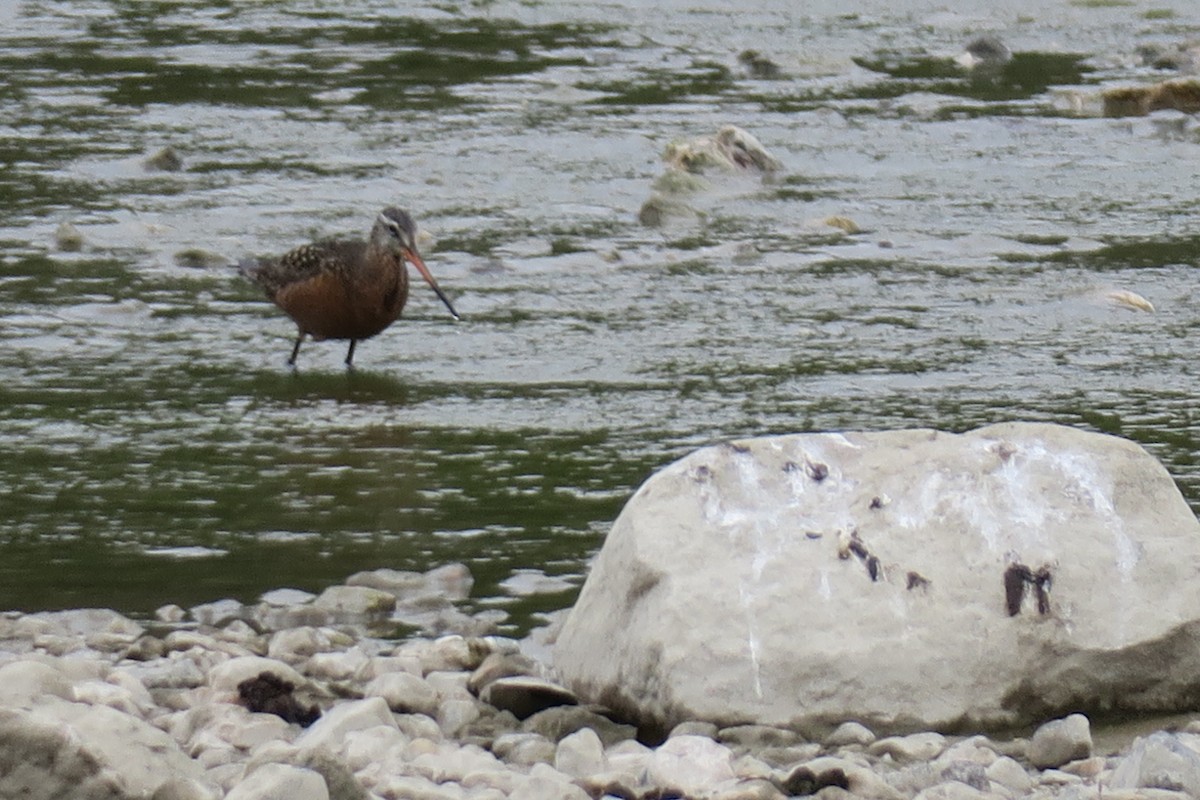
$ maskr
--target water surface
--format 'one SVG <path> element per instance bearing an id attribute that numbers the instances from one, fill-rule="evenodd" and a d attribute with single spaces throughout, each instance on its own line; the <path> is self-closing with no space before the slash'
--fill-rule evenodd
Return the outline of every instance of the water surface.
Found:
<path id="1" fill-rule="evenodd" d="M 143 616 L 162 603 L 254 598 L 279 585 L 318 590 L 361 568 L 422 569 L 456 559 L 473 568 L 479 601 L 510 608 L 518 631 L 533 610 L 568 606 L 571 593 L 505 602 L 499 583 L 523 568 L 579 578 L 630 491 L 657 467 L 711 440 L 793 431 L 927 426 L 955 432 L 1002 420 L 1047 420 L 1128 436 L 1162 459 L 1194 509 L 1200 508 L 1200 408 L 1195 401 L 1200 314 L 1195 268 L 1200 131 L 1193 118 L 1170 112 L 1123 121 L 1094 115 L 1100 88 L 1168 78 L 1137 64 L 1137 45 L 1200 37 L 1200 13 L 1190 3 L 1094 4 L 871 2 L 848 14 L 843 4 L 763 1 L 737 12 L 705 0 L 652 3 L 451 2 L 399 10 L 391 3 L 104 3 L 0 2 L 0 449 L 0 609 L 105 605 Z M 426 260 L 465 318 L 456 324 L 419 281 L 401 323 L 358 348 L 354 373 L 343 369 L 344 343 L 305 344 L 297 372 L 286 368 L 294 327 L 231 269 L 187 266 L 198 251 L 225 259 L 280 252 L 318 235 L 362 234 L 387 204 L 407 206 L 427 233 Z M 712 133 L 727 122 L 750 129 L 785 166 L 772 180 L 736 175 L 689 199 L 699 215 L 654 229 L 637 222 L 670 141 Z M 965 74 L 947 62 L 973 34 L 999 32 L 1018 56 L 998 75 Z M 748 78 L 736 56 L 751 46 L 780 64 L 778 80 Z M 147 170 L 143 160 L 168 145 L 184 158 L 181 172 Z M 1104 299 L 1115 288 L 1142 294 L 1157 310 L 1137 313 Z M 54 231 L 68 221 L 84 236 L 78 253 L 57 249 Z M 833 214 L 851 218 L 863 231 L 849 236 L 819 222 Z"/>

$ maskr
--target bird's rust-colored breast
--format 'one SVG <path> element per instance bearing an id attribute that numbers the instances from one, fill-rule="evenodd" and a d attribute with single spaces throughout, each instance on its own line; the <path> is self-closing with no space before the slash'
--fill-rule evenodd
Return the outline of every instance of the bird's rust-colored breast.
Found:
<path id="1" fill-rule="evenodd" d="M 337 243 L 338 247 L 322 244 L 305 246 L 289 252 L 275 265 L 271 282 L 260 281 L 276 304 L 296 322 L 301 331 L 320 339 L 364 339 L 376 335 L 399 317 L 407 296 L 407 275 L 404 264 L 393 256 L 349 243 Z"/>

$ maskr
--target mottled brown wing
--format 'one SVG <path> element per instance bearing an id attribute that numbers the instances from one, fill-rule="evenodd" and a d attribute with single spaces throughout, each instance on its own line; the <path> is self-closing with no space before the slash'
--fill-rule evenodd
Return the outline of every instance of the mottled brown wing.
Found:
<path id="1" fill-rule="evenodd" d="M 323 274 L 342 276 L 352 269 L 364 256 L 366 246 L 364 242 L 331 239 L 297 247 L 277 259 L 265 259 L 240 265 L 242 273 L 260 285 L 270 299 L 275 299 L 280 291 L 289 286 L 310 281 Z"/>

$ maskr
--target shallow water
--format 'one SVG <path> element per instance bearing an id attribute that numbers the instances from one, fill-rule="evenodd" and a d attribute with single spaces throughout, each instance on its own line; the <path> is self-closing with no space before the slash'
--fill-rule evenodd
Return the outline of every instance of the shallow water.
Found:
<path id="1" fill-rule="evenodd" d="M 1200 508 L 1196 261 L 1200 126 L 1170 111 L 1135 120 L 1096 117 L 1100 87 L 1168 78 L 1136 64 L 1138 44 L 1200 37 L 1200 11 L 1184 1 L 1131 5 L 1085 2 L 1035 11 L 1023 2 L 859 4 L 763 2 L 733 14 L 720 2 L 517 3 L 500 1 L 436 4 L 398 13 L 393 4 L 0 2 L 0 448 L 0 609 L 106 605 L 132 613 L 289 586 L 317 590 L 363 568 L 421 569 L 456 559 L 472 566 L 479 603 L 509 608 L 517 631 L 535 610 L 566 607 L 572 594 L 507 599 L 499 583 L 523 568 L 578 578 L 630 491 L 655 468 L 711 440 L 780 432 L 925 426 L 957 431 L 1004 419 L 1050 420 L 1131 437 L 1164 461 L 1193 509 Z M 305 344 L 296 373 L 285 367 L 294 327 L 230 268 L 184 266 L 195 249 L 226 259 L 278 252 L 322 234 L 364 233 L 380 207 L 405 205 L 428 233 L 426 260 L 465 318 L 457 324 L 418 280 L 401 323 L 358 348 L 354 373 L 343 370 L 344 343 Z M 701 215 L 652 229 L 637 222 L 669 141 L 709 134 L 730 121 L 750 130 L 785 166 L 772 180 L 736 176 L 691 199 Z M 945 61 L 980 31 L 997 31 L 1019 55 L 1000 76 L 968 76 Z M 750 46 L 776 60 L 784 78 L 749 79 L 735 57 Z M 148 171 L 142 160 L 168 144 L 185 160 L 182 172 Z M 1118 288 L 1144 295 L 1157 311 L 1134 312 L 1104 298 Z M 85 243 L 78 253 L 55 248 L 61 222 L 77 225 Z M 851 218 L 864 232 L 848 236 L 818 222 L 832 214 Z"/>

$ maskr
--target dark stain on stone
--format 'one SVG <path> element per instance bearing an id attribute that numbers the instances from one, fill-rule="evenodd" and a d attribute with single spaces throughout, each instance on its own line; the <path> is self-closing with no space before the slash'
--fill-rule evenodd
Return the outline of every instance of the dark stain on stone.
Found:
<path id="1" fill-rule="evenodd" d="M 853 554 L 861 559 L 868 558 L 869 552 L 859 536 L 857 531 L 853 531 L 850 536 L 849 549 Z"/>
<path id="2" fill-rule="evenodd" d="M 252 712 L 275 714 L 290 723 L 296 723 L 306 728 L 317 720 L 321 714 L 316 706 L 304 706 L 294 696 L 295 685 L 290 682 L 269 671 L 262 671 L 258 676 L 244 680 L 238 684 L 239 699 L 242 705 Z"/>
<path id="3" fill-rule="evenodd" d="M 800 766 L 791 772 L 784 780 L 781 787 L 788 796 L 803 796 L 812 795 L 829 786 L 833 786 L 849 791 L 849 781 L 843 769 L 837 767 L 819 772 L 815 772 L 809 766 Z"/>
<path id="4" fill-rule="evenodd" d="M 930 585 L 930 581 L 915 571 L 908 571 L 907 576 L 906 589 L 910 591 L 917 589 L 927 589 Z"/>
<path id="5" fill-rule="evenodd" d="M 1021 563 L 1015 562 L 1007 567 L 1003 576 L 1007 611 L 1009 616 L 1015 616 L 1020 612 L 1028 586 L 1033 586 L 1037 604 L 1037 610 L 1040 615 L 1048 615 L 1050 611 L 1049 593 L 1053 578 L 1049 565 L 1044 565 L 1036 571 Z"/>
<path id="6" fill-rule="evenodd" d="M 821 482 L 828 476 L 829 472 L 828 466 L 822 463 L 816 462 L 806 462 L 806 472 L 811 479 L 816 482 Z"/>
<path id="7" fill-rule="evenodd" d="M 1009 616 L 1015 616 L 1019 613 L 1026 589 L 1026 581 L 1024 573 L 1028 573 L 1028 568 L 1018 564 L 1011 564 L 1005 569 L 1003 577 L 1005 594 L 1006 608 Z"/>

